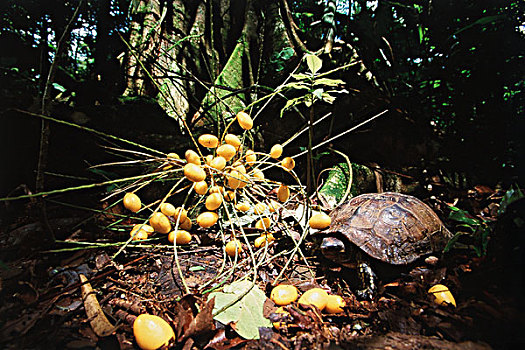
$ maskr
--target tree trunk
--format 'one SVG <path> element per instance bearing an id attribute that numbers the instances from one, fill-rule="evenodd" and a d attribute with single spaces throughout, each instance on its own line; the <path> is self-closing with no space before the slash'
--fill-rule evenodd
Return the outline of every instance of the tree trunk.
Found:
<path id="1" fill-rule="evenodd" d="M 290 33 L 295 33 L 288 19 L 284 22 L 281 0 L 267 2 L 259 0 L 224 0 L 200 1 L 178 0 L 165 4 L 157 0 L 140 0 L 132 9 L 132 21 L 130 25 L 129 48 L 126 63 L 127 82 L 124 96 L 146 96 L 157 99 L 166 112 L 172 117 L 202 125 L 214 125 L 219 128 L 225 120 L 246 107 L 257 95 L 254 85 L 281 75 L 270 69 L 272 56 L 286 48 L 296 48 L 298 39 L 290 39 Z M 266 71 L 270 76 L 263 76 Z"/>

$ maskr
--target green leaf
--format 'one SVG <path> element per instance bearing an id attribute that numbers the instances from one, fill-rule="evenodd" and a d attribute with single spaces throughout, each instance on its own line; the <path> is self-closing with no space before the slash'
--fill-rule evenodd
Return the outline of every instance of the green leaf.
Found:
<path id="1" fill-rule="evenodd" d="M 283 60 L 287 60 L 294 56 L 295 52 L 292 47 L 286 47 L 280 52 L 278 56 Z"/>
<path id="2" fill-rule="evenodd" d="M 343 80 L 339 79 L 332 79 L 324 78 L 314 79 L 314 85 L 318 85 L 335 86 L 343 85 L 345 83 Z"/>
<path id="3" fill-rule="evenodd" d="M 281 88 L 281 90 L 286 89 L 309 89 L 309 86 L 301 82 L 293 82 L 285 85 Z"/>
<path id="4" fill-rule="evenodd" d="M 61 85 L 57 83 L 52 83 L 53 88 L 54 88 L 59 91 L 61 92 L 65 92 L 66 90 L 66 88 Z"/>
<path id="5" fill-rule="evenodd" d="M 304 95 L 287 101 L 285 105 L 281 110 L 280 117 L 282 118 L 283 115 L 286 110 L 297 104 L 298 104 L 302 103 L 305 99 Z"/>
<path id="6" fill-rule="evenodd" d="M 242 298 L 230 306 L 224 311 L 216 315 L 214 319 L 224 324 L 230 324 L 240 336 L 246 339 L 259 339 L 259 328 L 268 328 L 272 327 L 271 321 L 263 316 L 263 305 L 267 298 L 263 292 L 254 284 L 252 288 L 252 282 L 244 280 L 245 281 L 238 281 L 224 287 L 223 292 L 215 292 L 210 294 L 208 298 L 215 297 L 215 304 L 213 312 L 214 314 L 240 297 Z"/>
<path id="7" fill-rule="evenodd" d="M 446 245 L 444 249 L 443 248 L 443 253 L 447 253 L 455 244 L 459 239 L 459 238 L 465 234 L 466 233 L 460 232 L 458 232 L 452 237 Z"/>
<path id="8" fill-rule="evenodd" d="M 189 268 L 189 271 L 194 272 L 206 270 L 205 269 L 203 266 L 193 266 Z"/>
<path id="9" fill-rule="evenodd" d="M 324 90 L 321 88 L 319 88 L 315 90 L 312 93 L 313 95 L 319 99 L 322 99 Z"/>
<path id="10" fill-rule="evenodd" d="M 452 210 L 449 215 L 449 219 L 470 225 L 476 226 L 480 225 L 480 221 L 476 219 L 471 217 L 469 213 L 463 210 L 456 207 L 451 206 L 450 209 L 453 209 Z"/>
<path id="11" fill-rule="evenodd" d="M 306 55 L 306 59 L 308 67 L 311 73 L 314 75 L 321 69 L 322 65 L 322 60 L 315 55 L 311 54 L 307 54 L 309 55 Z"/>
<path id="12" fill-rule="evenodd" d="M 299 80 L 305 80 L 311 78 L 311 75 L 305 74 L 293 74 L 291 75 L 294 79 Z"/>
<path id="13" fill-rule="evenodd" d="M 515 186 L 513 185 L 507 190 L 502 199 L 500 203 L 500 206 L 498 210 L 498 215 L 499 215 L 503 214 L 506 210 L 508 206 L 508 205 L 517 200 L 524 197 L 523 193 L 517 185 Z"/>
<path id="14" fill-rule="evenodd" d="M 483 17 L 468 25 L 458 30 L 453 34 L 456 35 L 477 25 L 484 25 L 499 21 L 500 20 L 505 18 L 505 16 L 503 15 L 491 15 L 493 16 L 489 16 Z"/>
<path id="15" fill-rule="evenodd" d="M 335 97 L 326 92 L 325 91 L 322 95 L 322 100 L 328 103 L 332 104 L 336 99 Z"/>

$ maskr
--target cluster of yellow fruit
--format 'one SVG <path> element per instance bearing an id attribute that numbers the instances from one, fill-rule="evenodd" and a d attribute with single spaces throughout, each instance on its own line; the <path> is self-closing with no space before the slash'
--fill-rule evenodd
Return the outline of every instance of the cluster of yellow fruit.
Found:
<path id="1" fill-rule="evenodd" d="M 298 301 L 299 304 L 316 306 L 320 310 L 332 314 L 342 313 L 345 303 L 342 297 L 338 295 L 329 295 L 324 289 L 318 288 L 312 288 L 301 295 Z M 299 292 L 295 286 L 286 284 L 280 284 L 273 288 L 270 295 L 270 299 L 280 306 L 285 306 L 296 301 L 299 296 Z"/>
<path id="2" fill-rule="evenodd" d="M 228 201 L 237 212 L 246 212 L 250 210 L 259 217 L 254 226 L 264 232 L 254 242 L 255 248 L 261 248 L 275 240 L 270 230 L 272 223 L 272 215 L 291 195 L 289 186 L 266 180 L 263 172 L 260 168 L 260 164 L 269 164 L 268 159 L 277 160 L 283 155 L 283 147 L 278 144 L 273 146 L 268 154 L 256 152 L 243 146 L 242 141 L 237 135 L 226 133 L 222 139 L 210 134 L 201 135 L 197 140 L 200 145 L 213 152 L 205 156 L 193 150 L 187 150 L 185 154 L 186 163 L 182 166 L 184 177 L 192 183 L 193 190 L 200 196 L 205 196 L 203 200 L 206 211 L 201 212 L 196 219 L 197 226 L 208 228 L 216 224 L 219 219 L 218 209 Z M 164 201 L 149 219 L 149 224 L 143 223 L 134 226 L 130 233 L 133 240 L 147 239 L 154 232 L 167 234 L 170 242 L 180 244 L 188 244 L 192 238 L 190 232 L 192 221 L 183 207 L 177 207 Z M 125 194 L 123 202 L 125 207 L 136 214 L 142 207 L 141 200 L 136 194 L 131 192 Z M 258 191 L 259 195 L 253 196 L 253 188 L 263 189 L 258 184 L 277 186 L 276 199 L 266 198 L 256 202 L 262 192 Z M 310 226 L 320 229 L 330 225 L 330 218 L 325 214 L 311 217 Z M 242 129 L 249 130 L 253 127 L 253 121 L 247 113 L 239 112 L 236 116 L 236 120 Z M 227 255 L 234 256 L 242 251 L 242 244 L 234 238 L 226 245 Z M 296 162 L 290 157 L 285 157 L 278 163 L 281 168 L 291 172 Z M 178 155 L 171 153 L 167 155 L 168 167 L 181 164 L 181 160 L 173 161 Z M 247 185 L 252 193 L 249 197 L 242 192 Z M 173 223 L 178 223 L 176 232 L 172 230 Z M 263 156 L 259 161 L 257 156 Z"/>
<path id="3" fill-rule="evenodd" d="M 343 307 L 345 306 L 345 302 L 341 296 L 337 295 L 330 295 L 324 290 L 320 288 L 312 288 L 301 295 L 298 301 L 299 304 L 316 306 L 319 310 L 329 314 L 339 314 L 344 312 Z M 289 314 L 283 307 L 296 301 L 299 297 L 299 293 L 296 287 L 292 285 L 280 284 L 273 288 L 270 295 L 270 299 L 280 307 L 274 313 Z M 279 329 L 287 323 L 285 322 L 274 322 L 273 324 L 276 329 Z"/>

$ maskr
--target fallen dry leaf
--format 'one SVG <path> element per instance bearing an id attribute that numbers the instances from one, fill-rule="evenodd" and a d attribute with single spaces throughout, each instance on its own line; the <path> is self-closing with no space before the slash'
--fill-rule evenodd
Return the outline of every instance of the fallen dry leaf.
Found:
<path id="1" fill-rule="evenodd" d="M 87 283 L 87 278 L 83 274 L 79 274 L 79 277 L 82 284 L 81 289 L 82 295 L 82 299 L 84 303 L 84 307 L 89 320 L 90 320 L 90 324 L 93 330 L 98 336 L 103 337 L 107 336 L 114 332 L 114 330 L 117 328 L 111 324 L 103 312 L 90 284 L 91 283 Z"/>

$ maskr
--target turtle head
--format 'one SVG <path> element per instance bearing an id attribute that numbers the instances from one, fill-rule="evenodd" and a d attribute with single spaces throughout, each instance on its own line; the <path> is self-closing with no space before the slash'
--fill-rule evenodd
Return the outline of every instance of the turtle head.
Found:
<path id="1" fill-rule="evenodd" d="M 344 239 L 334 236 L 327 236 L 323 238 L 320 248 L 323 255 L 328 259 L 342 265 L 346 266 L 354 260 L 353 255 L 349 246 L 345 243 Z"/>

